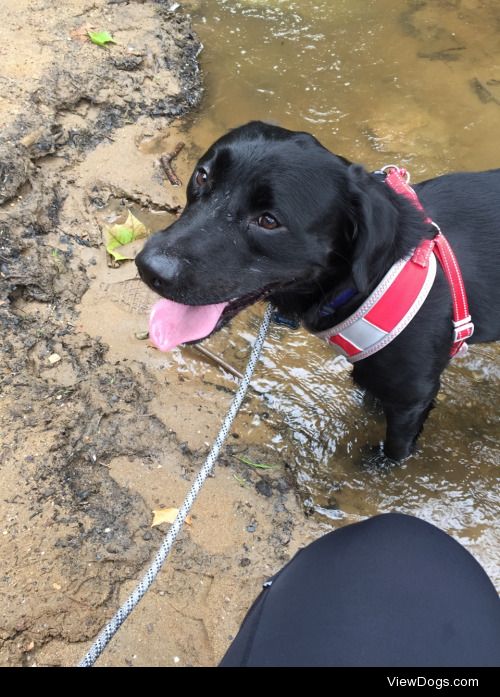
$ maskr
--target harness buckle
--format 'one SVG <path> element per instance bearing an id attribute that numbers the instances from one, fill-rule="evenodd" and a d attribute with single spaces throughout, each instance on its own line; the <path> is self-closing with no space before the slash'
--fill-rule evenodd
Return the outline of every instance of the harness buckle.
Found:
<path id="1" fill-rule="evenodd" d="M 454 330 L 453 339 L 454 344 L 465 341 L 470 338 L 473 334 L 474 330 L 474 325 L 471 320 L 471 316 L 469 314 L 468 316 L 458 321 L 453 321 Z"/>

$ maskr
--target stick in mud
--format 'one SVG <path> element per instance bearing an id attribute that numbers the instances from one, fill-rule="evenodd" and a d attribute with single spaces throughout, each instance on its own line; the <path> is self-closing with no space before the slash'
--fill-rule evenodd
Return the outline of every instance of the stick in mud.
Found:
<path id="1" fill-rule="evenodd" d="M 236 377 L 241 380 L 244 375 L 218 356 L 207 349 L 199 345 L 193 345 L 189 346 L 212 360 L 221 367 L 232 374 Z"/>
<path id="2" fill-rule="evenodd" d="M 164 155 L 160 156 L 160 163 L 170 183 L 174 186 L 180 186 L 183 184 L 173 169 L 172 165 L 172 161 L 176 158 L 184 147 L 186 143 L 182 142 L 178 142 L 173 151 Z"/>

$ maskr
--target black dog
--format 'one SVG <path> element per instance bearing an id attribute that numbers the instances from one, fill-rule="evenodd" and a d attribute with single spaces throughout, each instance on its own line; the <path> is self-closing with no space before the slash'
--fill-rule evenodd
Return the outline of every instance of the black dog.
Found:
<path id="1" fill-rule="evenodd" d="M 412 203 L 362 167 L 329 152 L 311 135 L 256 122 L 237 128 L 217 141 L 200 160 L 187 187 L 187 205 L 178 222 L 149 239 L 136 261 L 142 279 L 160 295 L 173 301 L 156 322 L 170 321 L 175 343 L 199 339 L 216 330 L 244 307 L 266 295 L 282 314 L 297 318 L 314 334 L 341 322 L 362 304 L 393 264 L 410 253 L 422 240 L 433 238 L 436 231 Z M 387 420 L 385 455 L 399 461 L 410 454 L 440 386 L 440 375 L 448 363 L 453 332 L 450 286 L 438 264 L 436 279 L 424 304 L 406 328 L 382 350 L 354 364 L 353 380 L 381 400 Z M 449 241 L 461 268 L 475 330 L 472 343 L 500 339 L 500 169 L 486 172 L 448 174 L 414 186 L 427 214 L 438 224 Z M 328 303 L 347 291 L 347 301 L 325 313 Z"/>

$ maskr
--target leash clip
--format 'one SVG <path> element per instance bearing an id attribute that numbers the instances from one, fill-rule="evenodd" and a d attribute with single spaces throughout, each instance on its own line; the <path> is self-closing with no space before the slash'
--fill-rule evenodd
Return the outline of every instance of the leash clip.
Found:
<path id="1" fill-rule="evenodd" d="M 404 168 L 398 166 L 393 164 L 389 164 L 382 167 L 380 171 L 386 175 L 392 171 L 396 171 L 399 176 L 404 179 L 405 183 L 409 185 L 410 179 L 410 175 L 409 171 Z"/>
<path id="2" fill-rule="evenodd" d="M 286 326 L 293 330 L 300 328 L 300 323 L 297 319 L 293 318 L 286 317 L 275 311 L 272 317 L 273 322 L 280 325 Z"/>

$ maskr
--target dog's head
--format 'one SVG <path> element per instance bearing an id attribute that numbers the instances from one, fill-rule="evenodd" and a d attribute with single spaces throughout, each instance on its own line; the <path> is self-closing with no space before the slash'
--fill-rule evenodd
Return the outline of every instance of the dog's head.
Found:
<path id="1" fill-rule="evenodd" d="M 396 210 L 380 183 L 359 166 L 329 152 L 313 136 L 258 122 L 253 122 L 232 131 L 214 143 L 197 164 L 187 187 L 187 204 L 180 218 L 167 229 L 152 236 L 136 259 L 141 278 L 168 302 L 158 304 L 155 326 L 156 341 L 166 350 L 179 343 L 203 338 L 222 325 L 244 307 L 267 295 L 283 308 L 304 314 L 340 283 L 349 283 L 361 293 L 367 288 L 372 278 L 380 275 L 381 250 L 395 234 Z M 163 329 L 168 324 L 167 338 Z"/>

